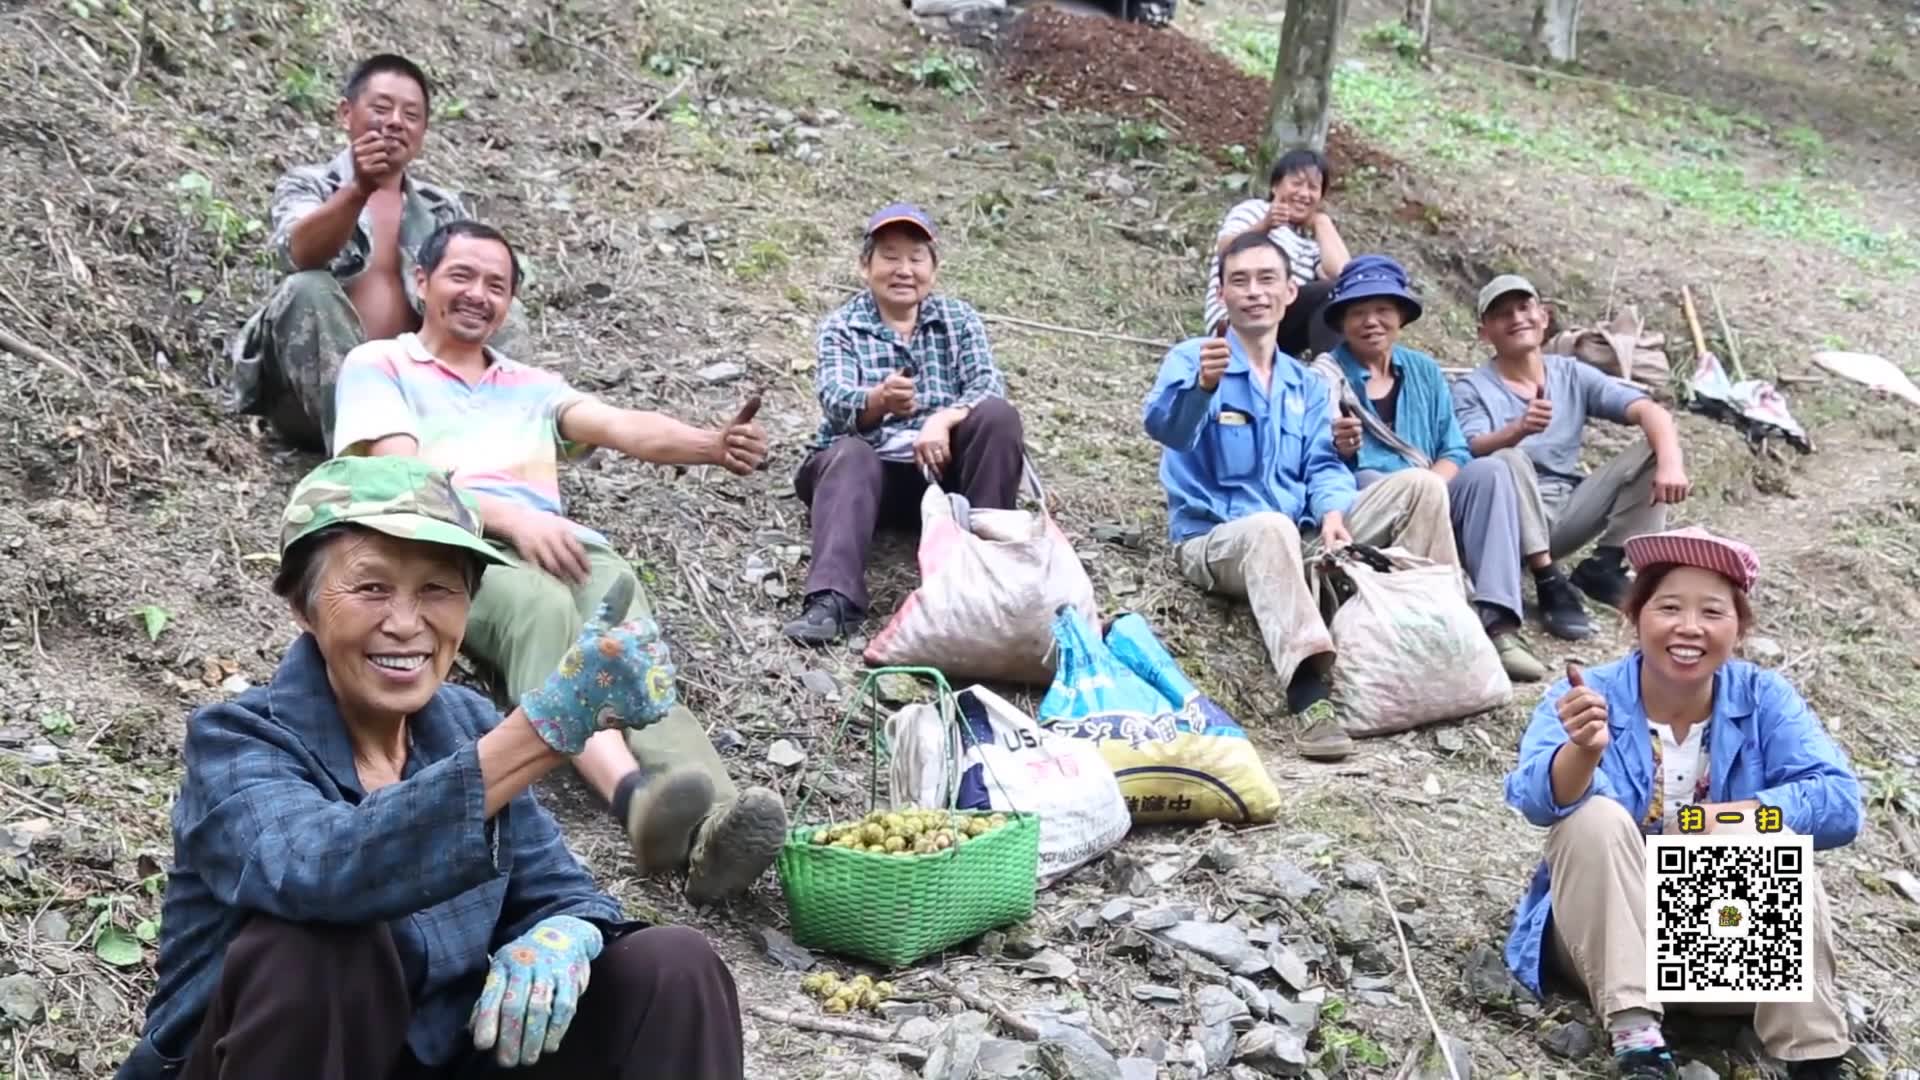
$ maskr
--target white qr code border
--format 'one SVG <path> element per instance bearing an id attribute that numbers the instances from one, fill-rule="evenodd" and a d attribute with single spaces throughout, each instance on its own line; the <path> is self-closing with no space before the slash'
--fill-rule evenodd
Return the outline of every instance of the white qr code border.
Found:
<path id="1" fill-rule="evenodd" d="M 1799 936 L 1799 990 L 1729 990 L 1721 989 L 1687 989 L 1691 980 L 1681 959 L 1661 954 L 1662 884 L 1685 879 L 1686 849 L 1729 847 L 1781 849 L 1772 858 L 1791 862 L 1798 867 L 1801 889 L 1812 888 L 1812 842 L 1809 836 L 1783 832 L 1771 834 L 1712 835 L 1708 834 L 1655 835 L 1647 837 L 1645 916 L 1646 934 L 1644 975 L 1649 996 L 1660 1003 L 1715 1002 L 1726 1003 L 1805 1002 L 1813 1000 L 1815 976 L 1811 944 L 1813 904 L 1803 898 L 1800 905 Z M 1677 988 L 1667 988 L 1677 979 L 1681 985 Z"/>

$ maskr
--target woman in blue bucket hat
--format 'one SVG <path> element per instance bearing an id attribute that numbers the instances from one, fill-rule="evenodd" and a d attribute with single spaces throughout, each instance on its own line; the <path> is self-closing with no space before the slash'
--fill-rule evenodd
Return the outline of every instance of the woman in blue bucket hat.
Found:
<path id="1" fill-rule="evenodd" d="M 1509 676 L 1517 681 L 1539 681 L 1547 672 L 1521 641 L 1523 564 L 1518 499 L 1510 472 L 1502 462 L 1473 458 L 1454 414 L 1447 382 L 1433 357 L 1398 344 L 1402 330 L 1421 316 L 1423 307 L 1411 288 L 1406 270 L 1391 257 L 1371 254 L 1355 257 L 1341 271 L 1322 315 L 1328 327 L 1343 336 L 1343 342 L 1315 359 L 1312 367 L 1326 381 L 1335 406 L 1334 445 L 1362 488 L 1386 474 L 1409 468 L 1430 469 L 1448 482 L 1452 522 L 1463 564 L 1473 584 L 1473 602 Z"/>

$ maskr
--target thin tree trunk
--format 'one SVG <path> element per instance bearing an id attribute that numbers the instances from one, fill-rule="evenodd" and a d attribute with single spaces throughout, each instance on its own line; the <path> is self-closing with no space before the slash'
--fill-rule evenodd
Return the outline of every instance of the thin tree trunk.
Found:
<path id="1" fill-rule="evenodd" d="M 1537 0 L 1532 31 L 1533 46 L 1537 55 L 1558 63 L 1573 63 L 1577 58 L 1577 32 L 1582 0 Z"/>
<path id="2" fill-rule="evenodd" d="M 1339 35 L 1346 16 L 1347 0 L 1288 0 L 1275 72 L 1266 136 L 1261 148 L 1263 165 L 1292 147 L 1304 145 L 1323 150 L 1328 133 L 1332 79 Z"/>

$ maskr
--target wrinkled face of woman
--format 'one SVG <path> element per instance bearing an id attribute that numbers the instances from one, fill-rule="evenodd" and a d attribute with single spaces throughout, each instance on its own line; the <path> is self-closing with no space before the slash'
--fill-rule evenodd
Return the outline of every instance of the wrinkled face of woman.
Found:
<path id="1" fill-rule="evenodd" d="M 423 708 L 447 677 L 465 632 L 471 603 L 462 555 L 444 546 L 401 539 L 369 530 L 358 530 L 330 542 L 317 556 L 321 562 L 302 610 L 296 597 L 296 619 L 313 634 L 327 666 L 328 678 L 343 718 L 380 720 L 407 716 Z"/>

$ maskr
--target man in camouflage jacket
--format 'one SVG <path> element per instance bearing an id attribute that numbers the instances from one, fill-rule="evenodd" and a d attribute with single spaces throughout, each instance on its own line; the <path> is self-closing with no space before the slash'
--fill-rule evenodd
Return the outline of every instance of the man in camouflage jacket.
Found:
<path id="1" fill-rule="evenodd" d="M 346 353 L 363 341 L 391 338 L 420 328 L 421 307 L 412 272 L 420 245 L 439 225 L 471 216 L 452 192 L 415 180 L 410 169 L 425 140 L 431 92 L 424 72 L 401 56 L 380 53 L 357 65 L 345 83 L 336 114 L 351 144 L 329 163 L 294 167 L 277 181 L 270 210 L 271 247 L 276 267 L 286 275 L 230 343 L 231 374 L 228 405 L 233 412 L 265 416 L 285 441 L 303 449 L 324 453 L 332 438 L 336 374 Z M 522 323 L 516 305 L 495 344 L 515 353 Z"/>

